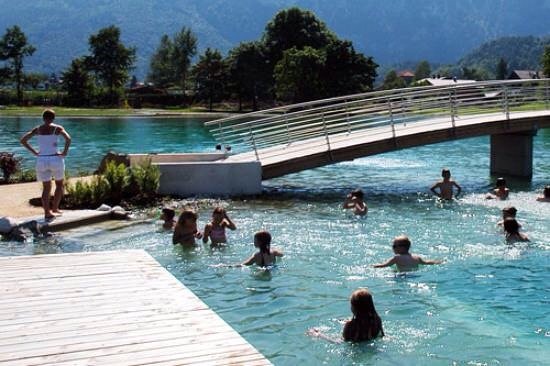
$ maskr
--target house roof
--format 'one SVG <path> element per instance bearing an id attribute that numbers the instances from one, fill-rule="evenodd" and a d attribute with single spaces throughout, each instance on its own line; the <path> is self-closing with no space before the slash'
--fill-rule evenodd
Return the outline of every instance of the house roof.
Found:
<path id="1" fill-rule="evenodd" d="M 397 74 L 398 77 L 413 77 L 416 75 L 410 70 L 401 70 L 403 71 L 399 71 Z"/>
<path id="2" fill-rule="evenodd" d="M 475 80 L 462 79 L 444 78 L 426 78 L 419 81 L 420 82 L 426 82 L 433 86 L 444 86 L 460 84 L 474 83 L 477 81 Z"/>
<path id="3" fill-rule="evenodd" d="M 535 79 L 540 78 L 543 76 L 541 72 L 533 70 L 512 70 L 509 78 L 513 76 L 514 74 L 520 79 Z"/>

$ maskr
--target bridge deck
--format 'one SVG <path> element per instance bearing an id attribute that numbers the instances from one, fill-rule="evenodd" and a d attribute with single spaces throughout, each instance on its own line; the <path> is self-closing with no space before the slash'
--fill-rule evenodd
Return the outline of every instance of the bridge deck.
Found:
<path id="1" fill-rule="evenodd" d="M 518 112 L 510 113 L 510 120 L 506 120 L 505 113 L 496 113 L 462 117 L 456 117 L 454 129 L 449 117 L 439 118 L 431 118 L 424 120 L 394 124 L 395 139 L 390 125 L 375 127 L 356 132 L 335 134 L 328 137 L 329 145 L 326 137 L 318 137 L 257 150 L 263 170 L 263 178 L 267 179 L 299 171 L 329 164 L 404 148 L 446 141 L 454 139 L 471 137 L 489 134 L 513 132 L 550 127 L 550 111 L 544 111 Z M 232 155 L 227 161 L 245 161 L 256 160 L 255 151 Z"/>
<path id="2" fill-rule="evenodd" d="M 144 251 L 130 250 L 126 251 L 66 254 L 0 258 L 0 365 L 143 365 L 147 364 L 166 365 L 201 364 L 214 365 L 244 364 L 249 365 L 270 365 L 269 361 Z"/>

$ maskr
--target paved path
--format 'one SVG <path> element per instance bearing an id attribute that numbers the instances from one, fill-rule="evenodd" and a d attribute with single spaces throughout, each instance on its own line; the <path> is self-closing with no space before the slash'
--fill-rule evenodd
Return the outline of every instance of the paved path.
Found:
<path id="1" fill-rule="evenodd" d="M 143 250 L 125 250 L 127 251 L 80 253 L 0 258 L 0 366 L 63 365 L 184 365 L 189 364 L 212 365 L 272 365 L 269 361 L 197 297 Z"/>
<path id="2" fill-rule="evenodd" d="M 31 182 L 27 183 L 0 185 L 0 216 L 7 216 L 19 219 L 43 215 L 43 209 L 40 207 L 36 207 L 29 204 L 29 199 L 40 197 L 42 192 L 42 184 L 39 182 Z M 70 181 L 81 179 L 90 179 L 90 177 L 80 177 L 76 178 L 71 178 Z"/>

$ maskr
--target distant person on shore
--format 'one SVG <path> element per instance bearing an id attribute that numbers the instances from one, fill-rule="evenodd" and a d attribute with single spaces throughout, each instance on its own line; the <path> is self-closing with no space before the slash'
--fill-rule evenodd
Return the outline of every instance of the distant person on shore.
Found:
<path id="1" fill-rule="evenodd" d="M 163 220 L 163 226 L 162 224 L 163 229 L 169 230 L 173 230 L 175 228 L 176 224 L 176 220 L 174 219 L 175 215 L 175 211 L 174 209 L 169 207 L 166 207 L 162 209 L 160 219 Z"/>
<path id="2" fill-rule="evenodd" d="M 212 214 L 212 218 L 211 222 L 206 224 L 204 230 L 202 239 L 203 243 L 207 243 L 210 238 L 211 242 L 211 246 L 217 246 L 221 244 L 225 244 L 227 241 L 225 230 L 227 227 L 231 230 L 236 230 L 236 226 L 227 214 L 226 210 L 221 207 L 216 207 Z"/>
<path id="3" fill-rule="evenodd" d="M 435 183 L 430 189 L 435 195 L 442 199 L 447 200 L 453 200 L 453 186 L 457 188 L 457 192 L 454 197 L 458 197 L 461 193 L 462 189 L 458 183 L 451 179 L 451 173 L 449 169 L 442 169 L 441 175 L 443 179 Z"/>
<path id="4" fill-rule="evenodd" d="M 544 188 L 543 193 L 543 195 L 538 197 L 537 196 L 537 201 L 542 202 L 550 202 L 550 185 L 548 185 Z"/>
<path id="5" fill-rule="evenodd" d="M 351 209 L 355 215 L 363 216 L 367 214 L 368 210 L 367 204 L 364 201 L 364 192 L 360 189 L 356 189 L 347 195 L 345 200 L 343 204 L 343 209 Z"/>
<path id="6" fill-rule="evenodd" d="M 283 253 L 277 249 L 271 249 L 271 242 L 272 238 L 270 233 L 267 231 L 260 231 L 255 233 L 254 238 L 254 246 L 259 249 L 259 251 L 243 262 L 242 265 L 246 266 L 254 264 L 261 267 L 265 267 L 275 265 L 277 257 L 282 257 Z"/>
<path id="7" fill-rule="evenodd" d="M 504 222 L 507 218 L 511 218 L 516 219 L 517 209 L 513 206 L 507 206 L 502 209 L 502 220 L 497 223 L 498 226 L 503 226 Z M 519 228 L 521 226 L 518 221 Z"/>
<path id="8" fill-rule="evenodd" d="M 371 293 L 365 288 L 361 288 L 354 291 L 350 297 L 350 305 L 353 316 L 351 320 L 346 321 L 342 334 L 343 341 L 350 341 L 354 342 L 369 341 L 379 337 L 383 337 L 384 333 L 381 319 L 376 311 Z M 336 343 L 340 343 L 341 339 L 334 339 L 324 334 L 318 328 L 313 328 L 307 332 L 308 335 L 321 338 Z"/>
<path id="9" fill-rule="evenodd" d="M 389 267 L 395 264 L 399 272 L 417 270 L 419 265 L 428 265 L 441 264 L 443 261 L 435 260 L 426 260 L 417 255 L 409 253 L 411 243 L 408 237 L 404 235 L 401 235 L 394 238 L 392 247 L 395 254 L 394 256 L 383 263 L 374 265 L 375 268 Z"/>
<path id="10" fill-rule="evenodd" d="M 507 199 L 509 194 L 509 190 L 506 185 L 506 181 L 503 177 L 498 177 L 496 182 L 496 186 L 492 191 L 491 193 L 487 194 L 486 199 L 499 199 L 503 200 Z"/>
<path id="11" fill-rule="evenodd" d="M 524 234 L 519 232 L 520 227 L 517 221 L 513 218 L 510 217 L 504 220 L 504 227 L 506 239 L 507 243 L 521 242 L 525 242 L 529 241 L 528 236 Z"/>
<path id="12" fill-rule="evenodd" d="M 37 180 L 42 182 L 42 194 L 41 198 L 44 211 L 44 216 L 46 220 L 54 219 L 56 215 L 63 214 L 59 207 L 64 191 L 65 166 L 64 159 L 67 156 L 71 142 L 71 137 L 61 125 L 54 124 L 55 116 L 55 112 L 51 109 L 45 109 L 42 114 L 43 124 L 32 129 L 25 134 L 20 140 L 21 144 L 37 157 L 36 164 L 36 172 Z M 29 139 L 36 135 L 38 144 L 38 151 L 29 144 Z M 58 149 L 58 136 L 64 137 L 64 149 L 60 152 Z M 52 176 L 55 182 L 54 200 L 50 203 Z"/>
<path id="13" fill-rule="evenodd" d="M 180 215 L 174 229 L 173 240 L 173 244 L 180 244 L 185 247 L 194 247 L 196 244 L 195 239 L 201 239 L 202 235 L 197 228 L 197 222 L 198 216 L 193 210 L 189 209 L 185 209 Z"/>

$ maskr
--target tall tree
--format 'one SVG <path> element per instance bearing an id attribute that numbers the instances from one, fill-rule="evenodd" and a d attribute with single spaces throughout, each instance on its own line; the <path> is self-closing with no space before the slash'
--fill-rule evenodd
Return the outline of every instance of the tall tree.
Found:
<path id="1" fill-rule="evenodd" d="M 39 85 L 40 83 L 48 80 L 48 75 L 43 73 L 36 72 L 32 72 L 30 73 L 25 73 L 23 78 L 24 82 L 25 85 L 33 89 L 36 89 Z"/>
<path id="2" fill-rule="evenodd" d="M 86 64 L 84 58 L 79 58 L 73 60 L 67 70 L 63 74 L 63 87 L 67 92 L 67 101 L 70 106 L 89 106 L 94 92 L 94 84 L 91 76 L 86 68 Z"/>
<path id="3" fill-rule="evenodd" d="M 214 50 L 207 48 L 202 56 L 200 55 L 198 63 L 193 67 L 192 72 L 194 78 L 197 98 L 208 102 L 209 110 L 212 111 L 213 102 L 221 100 L 224 95 L 224 88 L 227 78 L 227 68 L 221 54 L 218 50 Z"/>
<path id="4" fill-rule="evenodd" d="M 8 66 L 9 74 L 12 75 L 16 85 L 18 103 L 21 103 L 22 99 L 22 91 L 21 86 L 23 82 L 23 61 L 26 56 L 30 56 L 35 52 L 36 48 L 28 43 L 25 35 L 17 24 L 12 27 L 7 29 L 6 32 L 0 40 L 0 61 L 8 61 Z"/>
<path id="5" fill-rule="evenodd" d="M 302 49 L 307 46 L 316 49 L 320 49 L 325 47 L 331 42 L 336 40 L 336 36 L 328 29 L 326 25 L 315 16 L 312 12 L 301 9 L 297 7 L 293 7 L 278 12 L 272 20 L 267 24 L 262 40 L 268 52 L 269 64 L 272 70 L 282 57 L 284 51 L 294 47 L 298 50 Z"/>
<path id="6" fill-rule="evenodd" d="M 395 70 L 390 70 L 385 76 L 383 84 L 383 89 L 389 89 L 404 88 L 406 85 L 404 80 L 398 76 Z"/>
<path id="7" fill-rule="evenodd" d="M 148 81 L 152 83 L 156 86 L 162 88 L 170 86 L 175 83 L 175 70 L 174 70 L 172 57 L 173 51 L 173 43 L 169 36 L 165 34 L 161 38 L 160 44 L 152 56 L 151 56 L 149 72 L 147 77 Z"/>
<path id="8" fill-rule="evenodd" d="M 429 62 L 426 60 L 421 60 L 417 65 L 415 69 L 415 75 L 414 77 L 416 81 L 421 80 L 427 78 L 429 78 L 431 73 L 431 68 Z"/>
<path id="9" fill-rule="evenodd" d="M 248 42 L 240 44 L 229 52 L 227 59 L 227 63 L 229 70 L 229 76 L 228 85 L 231 91 L 237 95 L 239 102 L 239 111 L 242 111 L 242 98 L 248 98 L 252 101 L 253 110 L 257 110 L 257 100 L 258 96 L 265 93 L 269 88 L 270 75 L 266 66 L 267 58 L 265 54 L 265 48 L 260 42 Z"/>
<path id="10" fill-rule="evenodd" d="M 507 78 L 508 72 L 508 67 L 506 61 L 502 58 L 500 58 L 496 68 L 496 79 L 499 80 L 503 80 Z"/>
<path id="11" fill-rule="evenodd" d="M 173 43 L 173 49 L 172 60 L 174 68 L 174 75 L 177 83 L 184 91 L 186 88 L 186 83 L 191 60 L 196 55 L 197 49 L 197 38 L 189 28 L 184 27 L 174 36 Z"/>
<path id="12" fill-rule="evenodd" d="M 276 94 L 279 99 L 292 102 L 302 102 L 322 98 L 326 96 L 321 77 L 325 62 L 325 55 L 322 51 L 307 46 L 302 49 L 298 49 L 294 47 L 284 52 L 282 57 L 275 67 L 274 75 L 276 86 Z"/>
<path id="13" fill-rule="evenodd" d="M 546 78 L 550 78 L 550 45 L 546 45 L 548 46 L 545 46 L 543 54 L 541 59 L 541 63 L 543 68 L 543 72 Z"/>
<path id="14" fill-rule="evenodd" d="M 108 99 L 111 105 L 118 104 L 118 99 L 120 95 L 120 89 L 129 78 L 129 71 L 133 69 L 133 65 L 136 58 L 136 50 L 132 47 L 127 47 L 122 44 L 120 40 L 120 29 L 113 25 L 102 29 L 96 34 L 90 36 L 89 43 L 91 55 L 86 58 L 87 66 L 98 75 L 108 89 Z"/>
<path id="15" fill-rule="evenodd" d="M 375 70 L 378 66 L 371 57 L 367 58 L 362 54 L 356 52 L 351 42 L 345 41 L 335 40 L 324 48 L 325 60 L 321 77 L 327 97 L 338 96 L 363 92 L 372 90 L 374 81 L 377 75 Z"/>

